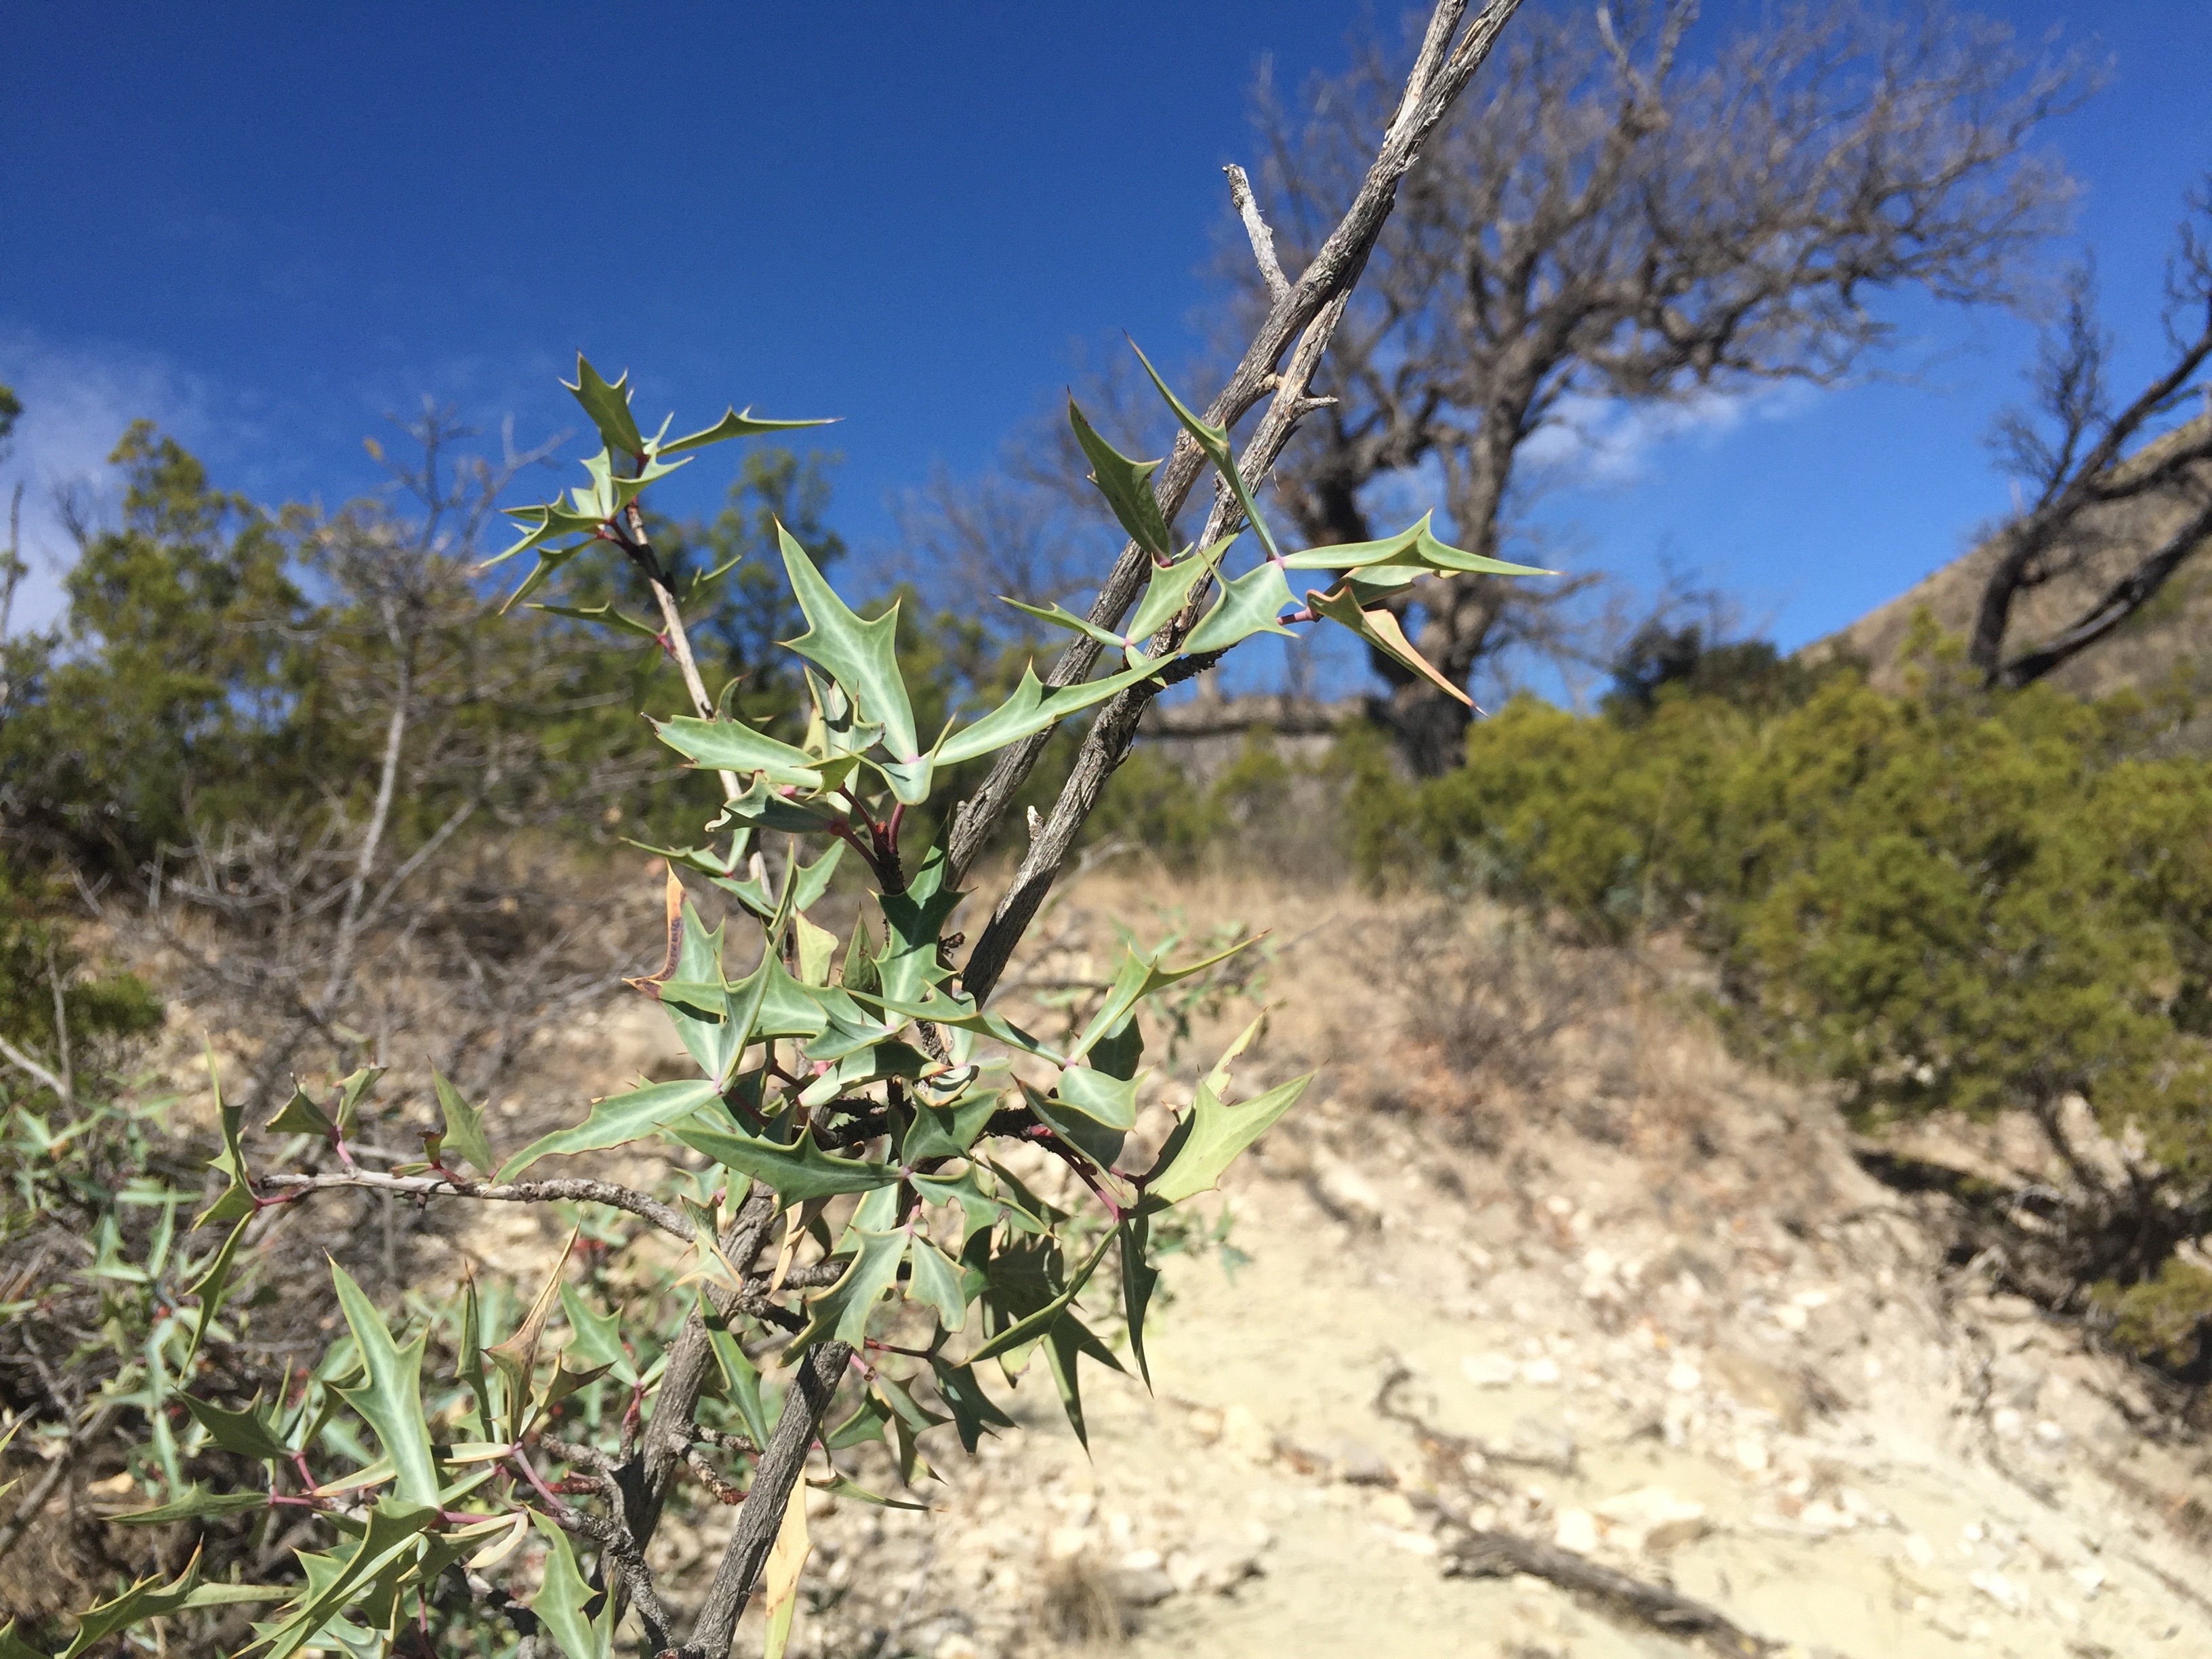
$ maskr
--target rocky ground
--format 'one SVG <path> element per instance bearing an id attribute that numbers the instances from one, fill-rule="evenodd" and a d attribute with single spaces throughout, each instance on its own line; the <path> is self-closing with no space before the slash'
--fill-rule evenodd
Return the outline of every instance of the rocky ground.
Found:
<path id="1" fill-rule="evenodd" d="M 1733 1061 L 1696 1008 L 1696 964 L 1655 948 L 1638 961 L 1565 952 L 1496 914 L 1243 883 L 1185 885 L 1094 873 L 1041 923 L 1025 1016 L 1047 1028 L 1068 986 L 1111 972 L 1116 916 L 1191 942 L 1268 928 L 1253 978 L 1194 1008 L 1152 1105 L 1151 1133 L 1259 1003 L 1275 1010 L 1246 1086 L 1319 1067 L 1314 1089 L 1226 1183 L 1231 1251 L 1172 1258 L 1148 1340 L 1154 1389 L 1095 1368 L 1086 1371 L 1087 1455 L 1040 1374 L 1007 1398 L 1021 1425 L 967 1460 L 948 1439 L 922 1515 L 814 1497 L 814 1563 L 791 1650 L 826 1659 L 1004 1659 L 1091 1647 L 1146 1656 L 1495 1655 L 1499 1659 L 1622 1659 L 1699 1651 L 1608 1597 L 1579 1593 L 1498 1554 L 1499 1534 L 1703 1604 L 1751 1643 L 1717 1650 L 1875 1656 L 2212 1655 L 2212 1462 L 2156 1384 L 2023 1301 L 1992 1294 L 1935 1200 L 1899 1195 L 1864 1172 L 1834 1111 L 1817 1095 Z M 542 1078 L 595 1093 L 676 1060 L 649 1006 L 618 1003 L 546 1040 Z M 716 1559 L 729 1512 L 711 1507 L 664 1526 L 655 1562 L 678 1595 Z M 487 1214 L 453 1244 L 492 1267 L 543 1262 L 538 1218 Z M 548 1097 L 534 1084 L 494 1106 L 495 1135 L 534 1133 Z"/>
<path id="2" fill-rule="evenodd" d="M 1839 1123 L 1820 1101 L 1735 1065 L 1695 1017 L 1596 976 L 1569 1019 L 1540 1035 L 1559 1063 L 1524 1066 L 1512 1086 L 1471 1082 L 1386 973 L 1348 997 L 1344 961 L 1295 944 L 1277 956 L 1265 994 L 1282 1003 L 1267 1060 L 1279 1073 L 1336 1058 L 1314 1097 L 1228 1184 L 1236 1258 L 1177 1259 L 1149 1346 L 1156 1392 L 1109 1374 L 1086 1383 L 1090 1454 L 1076 1444 L 1041 1376 L 1012 1396 L 1023 1426 L 969 1462 L 952 1453 L 925 1516 L 817 1499 L 817 1591 L 799 1622 L 796 1652 L 970 1659 L 1118 1643 L 1133 1656 L 1472 1655 L 1588 1659 L 1692 1651 L 1647 1623 L 1527 1573 L 1469 1577 L 1468 1527 L 1548 1543 L 1712 1607 L 1774 1650 L 1869 1656 L 2212 1655 L 2202 1450 L 2168 1423 L 2152 1386 L 2033 1309 L 1944 1266 L 1944 1226 L 1860 1171 Z M 1478 930 L 1460 939 L 1477 957 L 1497 942 Z"/>

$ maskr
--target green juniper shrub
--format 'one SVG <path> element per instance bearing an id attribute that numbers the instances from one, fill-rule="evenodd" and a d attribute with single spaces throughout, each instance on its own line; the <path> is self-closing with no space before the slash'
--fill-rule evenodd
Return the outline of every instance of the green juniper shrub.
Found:
<path id="1" fill-rule="evenodd" d="M 2087 702 L 2043 687 L 1991 696 L 1964 682 L 1956 648 L 1923 632 L 1920 670 L 1907 696 L 1880 693 L 1851 672 L 1829 676 L 1793 706 L 1764 712 L 1670 684 L 1650 700 L 1586 719 L 1523 698 L 1470 730 L 1464 769 L 1419 786 L 1386 779 L 1353 795 L 1355 844 L 1370 873 L 1414 850 L 1451 880 L 1535 906 L 1583 937 L 1622 941 L 1651 927 L 1680 928 L 1717 963 L 1725 1021 L 1738 1041 L 1765 1059 L 1836 1083 L 1846 1111 L 1867 1126 L 1950 1109 L 1977 1115 L 2022 1108 L 2052 1124 L 2068 1097 L 2081 1097 L 2109 1133 L 2134 1138 L 2162 1172 L 2149 1201 L 2177 1218 L 2146 1231 L 2142 1247 L 2098 1243 L 2084 1269 L 2114 1279 L 2118 1309 L 2146 1284 L 2169 1312 L 2196 1280 L 2166 1275 L 2165 1255 L 2212 1198 L 2212 763 L 2160 743 L 2179 711 L 2131 693 Z M 2147 1353 L 2179 1351 L 2163 1336 Z"/>

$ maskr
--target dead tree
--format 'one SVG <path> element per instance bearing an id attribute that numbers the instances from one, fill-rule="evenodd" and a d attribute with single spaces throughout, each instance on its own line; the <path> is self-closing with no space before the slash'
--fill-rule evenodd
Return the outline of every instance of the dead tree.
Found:
<path id="1" fill-rule="evenodd" d="M 1340 331 L 1321 388 L 1338 398 L 1307 422 L 1285 464 L 1284 493 L 1303 530 L 1316 543 L 1369 540 L 1368 487 L 1417 466 L 1437 468 L 1459 545 L 1491 556 L 1517 532 L 1534 480 L 1530 440 L 1610 406 L 1668 402 L 1784 381 L 1835 384 L 1892 333 L 1870 306 L 1883 292 L 1911 288 L 1958 304 L 2012 301 L 2022 256 L 2051 230 L 2069 181 L 2027 148 L 2047 118 L 2078 101 L 2086 81 L 2076 64 L 2031 64 L 1997 27 L 1934 9 L 1887 21 L 1850 0 L 1778 14 L 1768 26 L 1694 52 L 1693 0 L 1669 0 L 1646 9 L 1553 14 L 1514 40 L 1491 97 L 1465 112 L 1422 158 Z M 1296 113 L 1262 95 L 1267 207 L 1292 257 L 1316 245 L 1387 117 L 1397 53 L 1377 43 L 1346 76 L 1315 84 Z M 1544 635 L 1539 585 L 1475 581 L 1412 587 L 1397 605 L 1419 650 L 1458 685 L 1503 646 Z M 1390 689 L 1376 709 L 1418 769 L 1431 774 L 1457 763 L 1467 709 L 1379 653 L 1374 667 Z M 1265 278 L 1243 278 L 1251 305 L 1267 302 Z"/>
<path id="2" fill-rule="evenodd" d="M 2176 428 L 2171 418 L 2199 397 L 2212 398 L 2212 381 L 2202 377 L 2212 354 L 2212 174 L 2191 194 L 2166 272 L 2166 365 L 2131 400 L 2115 410 L 2106 382 L 2112 340 L 2098 319 L 2092 271 L 2086 264 L 2071 274 L 2058 320 L 2047 334 L 2030 376 L 2035 410 L 2010 410 L 1998 419 L 1991 441 L 2004 466 L 2035 489 L 2034 500 L 2000 533 L 1997 557 L 1984 581 L 1969 648 L 1971 659 L 1991 686 L 2018 688 L 2041 678 L 2113 634 L 2158 595 L 2183 563 L 2212 539 L 2212 406 Z M 2021 650 L 2008 644 L 2021 600 L 2051 584 L 2087 586 L 2094 597 L 2047 639 Z M 2144 508 L 2156 516 L 2148 547 L 2143 544 Z"/>

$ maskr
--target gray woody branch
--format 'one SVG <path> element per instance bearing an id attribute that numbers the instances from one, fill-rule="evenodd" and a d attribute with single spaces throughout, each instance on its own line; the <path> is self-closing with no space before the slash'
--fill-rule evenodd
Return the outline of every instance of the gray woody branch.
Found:
<path id="1" fill-rule="evenodd" d="M 1491 0 L 1462 33 L 1469 0 L 1438 0 L 1395 116 L 1352 207 L 1295 284 L 1283 279 L 1248 187 L 1237 204 L 1276 300 L 1229 383 L 1206 412 L 1209 422 L 1231 427 L 1272 392 L 1273 400 L 1241 460 L 1247 477 L 1257 483 L 1273 465 L 1301 416 L 1315 406 L 1306 389 L 1406 176 L 1428 138 L 1480 67 L 1521 0 Z M 778 1424 L 757 1461 L 732 1536 L 683 1655 L 688 1659 L 725 1659 L 852 1352 L 846 1344 L 828 1340 L 811 1348 L 801 1361 Z M 1087 737 L 1076 769 L 968 968 L 968 983 L 987 994 L 1132 737 L 1151 694 L 1126 692 L 1109 702 Z M 633 1547 L 641 1553 L 655 1529 L 669 1490 L 696 1437 L 693 1418 L 712 1353 L 703 1322 L 695 1311 L 676 1339 L 636 1456 L 619 1472 Z M 954 880 L 975 863 L 1048 739 L 1043 733 L 1003 754 L 982 788 L 959 811 L 950 841 Z M 653 586 L 666 629 L 665 639 L 700 715 L 712 718 L 679 610 L 635 513 L 620 543 Z M 739 1273 L 750 1273 L 779 1214 L 772 1195 L 757 1191 L 738 1212 L 723 1246 Z M 1133 544 L 1123 550 L 1091 611 L 1092 620 L 1109 629 L 1125 615 L 1144 580 L 1149 557 Z M 1201 472 L 1202 454 L 1186 435 L 1176 442 L 1157 489 L 1164 514 L 1171 522 Z M 504 1199 L 510 1190 L 431 1177 L 296 1177 L 337 1186 L 424 1181 L 423 1193 Z M 689 1239 L 690 1223 L 645 1195 L 612 1189 L 574 1195 L 616 1205 Z M 1088 677 L 1099 647 L 1081 639 L 1054 664 L 1047 684 L 1062 687 Z M 1207 538 L 1236 522 L 1235 501 L 1224 488 L 1217 491 Z M 1166 631 L 1178 640 L 1194 625 L 1203 591 Z M 736 1298 L 719 1289 L 709 1293 L 725 1308 Z M 1296 344 L 1291 363 L 1279 376 L 1275 367 Z M 738 793 L 736 778 L 724 775 L 726 793 Z"/>
<path id="2" fill-rule="evenodd" d="M 1468 0 L 1438 0 L 1392 123 L 1352 202 L 1297 281 L 1274 301 L 1228 383 L 1205 412 L 1209 423 L 1231 428 L 1279 385 L 1275 367 L 1325 310 L 1349 295 L 1395 204 L 1399 185 L 1417 161 L 1426 142 L 1489 54 L 1498 33 L 1518 9 L 1521 0 L 1491 0 L 1462 33 Z M 957 885 L 991 842 L 1010 805 L 1051 738 L 1048 731 L 1004 750 L 981 787 L 956 814 L 948 846 L 951 882 Z M 1124 547 L 1090 612 L 1091 622 L 1109 630 L 1117 626 L 1143 586 L 1150 559 L 1133 542 Z M 1155 493 L 1165 520 L 1172 524 L 1201 471 L 1203 456 L 1186 434 L 1179 437 L 1160 473 Z M 1044 678 L 1048 688 L 1070 685 L 1087 678 L 1099 658 L 1100 643 L 1084 636 L 1067 646 Z M 1119 698 L 1093 724 L 1096 731 L 1111 719 Z"/>

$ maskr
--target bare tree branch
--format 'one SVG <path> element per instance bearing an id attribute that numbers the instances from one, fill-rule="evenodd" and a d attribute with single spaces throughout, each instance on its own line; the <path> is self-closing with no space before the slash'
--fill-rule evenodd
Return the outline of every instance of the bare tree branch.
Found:
<path id="1" fill-rule="evenodd" d="M 2017 688 L 2044 677 L 2111 635 L 2149 602 L 2212 532 L 2212 410 L 2177 428 L 2159 432 L 2160 422 L 2212 382 L 2199 379 L 2212 359 L 2212 175 L 2190 196 L 2166 274 L 2167 365 L 2120 410 L 2111 409 L 2106 384 L 2112 339 L 2097 320 L 2092 278 L 2086 265 L 2069 276 L 2060 319 L 2046 335 L 2030 376 L 2042 422 L 2021 410 L 2007 410 L 1994 426 L 1990 443 L 2007 468 L 2038 485 L 2036 498 L 2003 533 L 1997 559 L 1984 579 L 1968 653 L 1990 684 Z M 2041 587 L 2096 574 L 2124 537 L 2107 529 L 2114 507 L 2175 501 L 2185 507 L 2179 524 L 2116 580 L 2109 580 L 2078 615 L 2040 645 L 2008 657 L 2006 641 L 2021 599 Z"/>
<path id="2" fill-rule="evenodd" d="M 1205 411 L 1209 422 L 1232 428 L 1268 393 L 1277 364 L 1323 311 L 1351 293 L 1395 203 L 1400 185 L 1419 160 L 1425 145 L 1488 54 L 1499 32 L 1519 8 L 1519 0 L 1492 0 L 1462 31 L 1468 0 L 1438 0 L 1394 117 L 1334 230 L 1320 240 L 1308 264 L 1286 294 L 1268 307 L 1230 380 Z M 981 789 L 957 812 L 947 844 L 951 878 L 957 885 L 991 842 L 1012 799 L 1050 739 L 1041 732 L 1003 752 Z M 1133 542 L 1124 547 L 1091 610 L 1090 621 L 1109 629 L 1118 624 L 1136 597 L 1151 560 Z M 1194 441 L 1181 436 L 1161 469 L 1155 492 L 1165 520 L 1174 522 L 1200 471 L 1202 458 Z M 1048 686 L 1065 686 L 1088 677 L 1102 649 L 1097 641 L 1081 636 L 1066 647 L 1044 678 Z"/>
<path id="3" fill-rule="evenodd" d="M 2076 101 L 2085 80 L 2073 64 L 2033 68 L 1995 29 L 1933 8 L 1892 22 L 1856 0 L 1782 13 L 1691 63 L 1689 0 L 1667 0 L 1632 14 L 1559 12 L 1518 33 L 1494 95 L 1442 132 L 1412 175 L 1331 356 L 1323 386 L 1341 400 L 1309 426 L 1283 466 L 1282 492 L 1304 533 L 1321 544 L 1370 539 L 1371 485 L 1419 466 L 1438 468 L 1455 541 L 1493 557 L 1520 534 L 1540 478 L 1529 445 L 1612 407 L 1748 390 L 1780 380 L 1833 384 L 1892 337 L 1872 303 L 1884 291 L 1911 287 L 1960 303 L 2014 299 L 2024 254 L 2051 228 L 2067 181 L 2027 149 L 2045 119 Z M 1301 116 L 1263 103 L 1270 193 L 1288 249 L 1311 244 L 1395 108 L 1392 53 L 1373 47 L 1352 72 L 1316 88 Z M 1457 685 L 1508 646 L 1557 634 L 1526 617 L 1565 597 L 1559 586 L 1475 578 L 1415 584 L 1393 602 L 1418 650 Z M 1390 659 L 1372 662 L 1389 692 L 1375 708 L 1418 769 L 1434 772 L 1458 763 L 1466 711 Z M 1240 257 L 1227 258 L 1250 311 L 1272 304 Z"/>
<path id="4" fill-rule="evenodd" d="M 1279 303 L 1288 293 L 1290 284 L 1277 257 L 1273 233 L 1264 221 L 1244 168 L 1232 163 L 1223 169 L 1228 179 L 1232 202 L 1244 227 L 1256 261 L 1271 299 Z"/>

